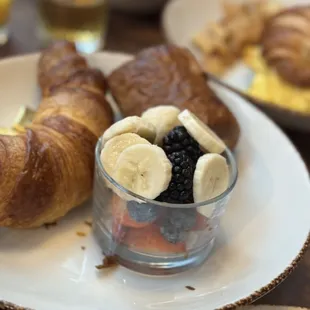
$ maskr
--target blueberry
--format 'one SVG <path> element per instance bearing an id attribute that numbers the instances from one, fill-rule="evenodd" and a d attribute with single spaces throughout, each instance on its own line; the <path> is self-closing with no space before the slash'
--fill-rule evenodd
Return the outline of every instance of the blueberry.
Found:
<path id="1" fill-rule="evenodd" d="M 193 228 L 196 223 L 197 212 L 195 209 L 179 208 L 174 208 L 168 211 L 165 220 L 165 224 L 162 226 L 171 226 L 177 229 L 183 230 L 187 231 Z M 188 197 L 184 197 L 185 200 Z"/>
<path id="2" fill-rule="evenodd" d="M 174 244 L 185 241 L 186 237 L 186 232 L 176 228 L 172 226 L 162 226 L 164 227 L 160 227 L 160 231 L 163 237 L 169 242 Z"/>
<path id="3" fill-rule="evenodd" d="M 142 223 L 146 222 L 150 223 L 155 221 L 159 215 L 160 211 L 160 207 L 152 205 L 153 204 L 144 203 L 140 203 L 133 201 L 128 201 L 127 206 L 128 212 L 130 217 L 137 222 Z"/>

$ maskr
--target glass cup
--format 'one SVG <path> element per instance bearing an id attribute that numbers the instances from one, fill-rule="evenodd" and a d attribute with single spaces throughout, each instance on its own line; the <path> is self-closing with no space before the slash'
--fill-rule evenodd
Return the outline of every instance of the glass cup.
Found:
<path id="1" fill-rule="evenodd" d="M 107 0 L 38 0 L 39 19 L 40 23 L 39 32 L 39 36 L 44 46 L 55 40 L 63 40 L 63 39 L 74 42 L 78 50 L 83 53 L 90 53 L 100 50 L 104 45 L 107 26 L 108 13 Z"/>
<path id="2" fill-rule="evenodd" d="M 225 210 L 228 201 L 237 181 L 237 166 L 233 155 L 227 148 L 223 155 L 226 159 L 229 167 L 230 175 L 229 185 L 226 191 L 219 196 L 205 202 L 190 204 L 176 204 L 164 203 L 143 198 L 125 189 L 108 175 L 101 162 L 100 157 L 102 146 L 101 140 L 99 140 L 96 147 L 95 156 L 95 168 L 93 202 L 93 232 L 104 254 L 110 256 L 120 264 L 132 270 L 149 275 L 162 275 L 179 273 L 201 264 L 206 260 L 212 249 L 216 238 L 221 218 Z"/>
<path id="3" fill-rule="evenodd" d="M 8 39 L 8 23 L 11 5 L 12 4 L 12 0 L 0 0 L 0 46 L 6 43 Z"/>

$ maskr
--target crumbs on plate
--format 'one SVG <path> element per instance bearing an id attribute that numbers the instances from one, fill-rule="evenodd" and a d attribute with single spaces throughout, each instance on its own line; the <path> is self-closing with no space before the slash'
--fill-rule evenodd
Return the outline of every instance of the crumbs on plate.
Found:
<path id="1" fill-rule="evenodd" d="M 92 222 L 88 220 L 86 220 L 85 219 L 84 224 L 90 227 L 92 227 Z"/>
<path id="2" fill-rule="evenodd" d="M 96 266 L 95 265 L 96 269 L 100 270 L 108 268 L 117 266 L 118 264 L 118 262 L 116 256 L 105 256 L 103 260 L 102 264 Z"/>
<path id="3" fill-rule="evenodd" d="M 185 286 L 185 288 L 191 291 L 195 291 L 196 289 L 194 287 L 190 286 Z"/>
<path id="4" fill-rule="evenodd" d="M 77 234 L 76 235 L 80 237 L 86 237 L 86 233 L 84 232 L 79 231 L 75 233 Z"/>

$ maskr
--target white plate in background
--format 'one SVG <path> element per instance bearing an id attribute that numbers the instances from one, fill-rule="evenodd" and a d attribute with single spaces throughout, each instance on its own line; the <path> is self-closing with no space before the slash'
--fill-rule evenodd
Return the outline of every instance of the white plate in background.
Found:
<path id="1" fill-rule="evenodd" d="M 198 60 L 202 60 L 202 55 L 200 51 L 192 42 L 193 36 L 202 30 L 206 28 L 207 24 L 220 19 L 223 13 L 221 7 L 221 1 L 215 0 L 170 0 L 167 4 L 162 15 L 162 25 L 163 31 L 168 42 L 188 48 L 191 50 Z M 266 106 L 256 105 L 266 113 L 279 124 L 292 129 L 310 132 L 310 115 L 306 115 L 285 109 L 275 105 Z M 247 90 L 253 77 L 253 72 L 243 63 L 239 62 L 228 71 L 222 78 L 224 81 L 242 91 Z M 287 6 L 310 4 L 310 0 L 274 0 Z M 226 0 L 233 3 L 247 2 L 252 0 Z"/>

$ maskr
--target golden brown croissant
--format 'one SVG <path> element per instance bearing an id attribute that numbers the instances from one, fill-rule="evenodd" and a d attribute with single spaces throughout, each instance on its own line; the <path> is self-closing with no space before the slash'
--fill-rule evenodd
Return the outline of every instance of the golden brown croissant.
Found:
<path id="1" fill-rule="evenodd" d="M 97 139 L 113 121 L 112 111 L 104 96 L 105 88 L 104 77 L 100 72 L 87 67 L 85 59 L 78 55 L 73 45 L 64 41 L 53 46 L 43 53 L 39 63 L 39 81 L 42 91 L 50 97 L 44 98 L 31 125 L 24 134 L 13 136 L 0 135 L 0 226 L 23 228 L 37 227 L 47 223 L 51 223 L 63 216 L 70 210 L 85 201 L 91 195 L 94 161 L 94 150 Z M 78 62 L 71 61 L 78 58 Z M 84 65 L 74 66 L 79 63 Z"/>
<path id="2" fill-rule="evenodd" d="M 263 49 L 263 55 L 268 65 L 274 68 L 283 79 L 297 86 L 306 87 L 310 86 L 310 6 L 301 6 L 287 9 L 272 17 L 267 24 L 264 32 L 262 41 Z"/>

